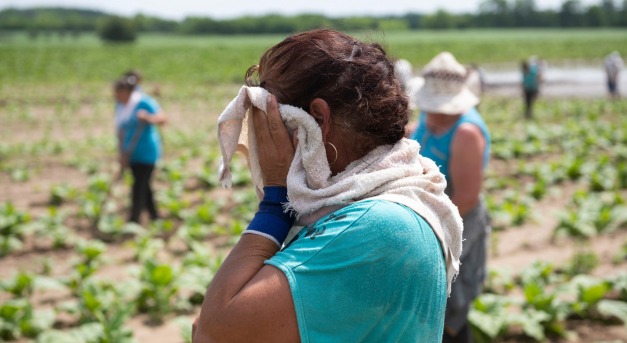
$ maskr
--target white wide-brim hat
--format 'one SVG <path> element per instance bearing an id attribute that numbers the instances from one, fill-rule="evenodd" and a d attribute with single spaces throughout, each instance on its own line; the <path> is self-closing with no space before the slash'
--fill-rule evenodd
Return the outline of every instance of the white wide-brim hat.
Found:
<path id="1" fill-rule="evenodd" d="M 465 85 L 467 74 L 466 68 L 458 62 L 452 54 L 448 52 L 442 52 L 432 59 L 425 67 L 423 71 L 424 84 L 416 94 L 415 99 L 416 105 L 422 112 L 455 115 L 462 114 L 478 104 L 480 100 Z"/>

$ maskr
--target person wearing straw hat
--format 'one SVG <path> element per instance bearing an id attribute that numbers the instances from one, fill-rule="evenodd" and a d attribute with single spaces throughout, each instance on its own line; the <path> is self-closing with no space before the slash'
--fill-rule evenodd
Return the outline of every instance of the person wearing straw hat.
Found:
<path id="1" fill-rule="evenodd" d="M 471 303 L 482 292 L 482 284 L 486 274 L 487 242 L 490 230 L 490 222 L 489 215 L 480 195 L 484 171 L 488 161 L 490 148 L 490 136 L 486 125 L 475 107 L 480 101 L 466 86 L 467 71 L 450 52 L 442 52 L 433 58 L 423 69 L 424 85 L 416 95 L 416 104 L 421 112 L 417 130 L 410 136 L 420 143 L 420 154 L 433 160 L 445 176 L 447 183 L 446 191 L 462 216 L 464 226 L 460 273 L 452 286 L 452 292 L 447 304 L 443 342 L 472 342 L 472 337 L 467 318 Z"/>

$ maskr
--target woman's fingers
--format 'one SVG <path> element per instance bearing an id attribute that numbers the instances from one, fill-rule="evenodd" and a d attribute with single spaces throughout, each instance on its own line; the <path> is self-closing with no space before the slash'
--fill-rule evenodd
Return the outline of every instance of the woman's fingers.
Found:
<path id="1" fill-rule="evenodd" d="M 267 109 L 267 118 L 269 125 L 270 133 L 275 145 L 282 145 L 292 141 L 288 132 L 282 119 L 278 108 L 278 104 L 275 97 L 270 94 L 268 98 Z"/>
<path id="2" fill-rule="evenodd" d="M 255 133 L 257 141 L 259 158 L 260 165 L 266 186 L 285 186 L 288 172 L 294 156 L 294 148 L 290 137 L 286 127 L 281 118 L 278 108 L 278 104 L 274 96 L 269 96 L 267 106 L 267 114 L 257 108 L 253 108 L 253 121 Z"/>

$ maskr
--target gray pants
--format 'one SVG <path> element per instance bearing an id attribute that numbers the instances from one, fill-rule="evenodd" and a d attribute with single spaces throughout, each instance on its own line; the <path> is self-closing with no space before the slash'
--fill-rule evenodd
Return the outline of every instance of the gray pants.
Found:
<path id="1" fill-rule="evenodd" d="M 461 258 L 460 272 L 452 285 L 451 296 L 448 298 L 446 310 L 445 325 L 451 330 L 458 332 L 466 323 L 469 310 L 473 300 L 482 292 L 482 285 L 487 273 L 487 252 L 489 236 L 491 230 L 489 213 L 482 199 L 479 204 L 462 218 L 464 227 L 463 236 L 463 246 Z"/>

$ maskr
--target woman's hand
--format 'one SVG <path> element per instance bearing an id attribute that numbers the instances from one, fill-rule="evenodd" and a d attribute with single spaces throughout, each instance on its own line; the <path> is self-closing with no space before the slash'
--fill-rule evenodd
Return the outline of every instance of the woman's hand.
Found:
<path id="1" fill-rule="evenodd" d="M 257 108 L 253 107 L 253 120 L 258 149 L 259 160 L 265 186 L 286 186 L 287 176 L 290 166 L 294 157 L 294 147 L 286 127 L 281 118 L 278 108 L 278 104 L 274 95 L 269 95 L 267 106 L 267 114 Z"/>

